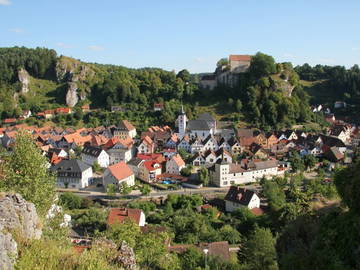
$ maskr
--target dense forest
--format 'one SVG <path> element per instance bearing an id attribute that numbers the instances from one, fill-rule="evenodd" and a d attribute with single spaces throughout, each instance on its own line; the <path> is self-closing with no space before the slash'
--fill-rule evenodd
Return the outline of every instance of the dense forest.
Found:
<path id="1" fill-rule="evenodd" d="M 22 47 L 0 48 L 0 118 L 19 117 L 23 109 L 30 109 L 33 113 L 66 105 L 70 84 L 75 85 L 75 95 L 80 97 L 74 109 L 84 104 L 90 104 L 92 109 L 102 109 L 84 116 L 80 113 L 75 116 L 60 116 L 54 121 L 62 125 L 95 125 L 101 122 L 107 124 L 115 123 L 118 118 L 127 118 L 141 125 L 140 129 L 144 129 L 149 125 L 163 123 L 173 125 L 181 104 L 183 104 L 190 119 L 199 114 L 199 106 L 215 114 L 219 120 L 229 120 L 235 123 L 243 122 L 267 130 L 279 129 L 292 126 L 293 124 L 315 122 L 323 124 L 322 117 L 311 112 L 309 105 L 310 98 L 299 79 L 306 80 L 327 80 L 334 89 L 348 89 L 343 95 L 350 100 L 358 98 L 359 70 L 355 65 L 350 71 L 340 67 L 312 67 L 305 65 L 294 69 L 290 63 L 276 63 L 273 57 L 259 52 L 252 57 L 249 72 L 239 74 L 239 83 L 232 87 L 220 84 L 212 91 L 200 87 L 198 75 L 190 73 L 184 69 L 177 73 L 156 68 L 132 69 L 120 66 L 86 63 L 64 56 L 58 56 L 55 51 L 44 48 L 31 49 Z M 19 69 L 25 69 L 29 75 L 29 92 L 24 93 L 19 78 Z M 122 112 L 113 117 L 107 113 L 114 105 L 123 107 Z M 163 112 L 152 112 L 153 103 L 164 103 Z M 36 119 L 28 120 L 29 124 L 41 124 Z"/>

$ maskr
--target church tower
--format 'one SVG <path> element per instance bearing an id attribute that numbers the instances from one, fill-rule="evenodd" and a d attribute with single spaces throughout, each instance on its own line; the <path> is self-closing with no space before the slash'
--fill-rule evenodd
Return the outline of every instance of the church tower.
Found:
<path id="1" fill-rule="evenodd" d="M 182 138 L 185 134 L 186 130 L 187 118 L 183 108 L 183 106 L 181 106 L 181 111 L 180 116 L 179 114 L 177 121 L 178 119 L 178 129 L 179 137 Z"/>

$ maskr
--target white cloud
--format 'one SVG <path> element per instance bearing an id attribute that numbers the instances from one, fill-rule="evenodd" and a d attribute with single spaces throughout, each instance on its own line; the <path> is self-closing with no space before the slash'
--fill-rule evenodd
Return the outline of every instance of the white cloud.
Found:
<path id="1" fill-rule="evenodd" d="M 0 5 L 11 5 L 11 4 L 10 0 L 0 0 Z"/>
<path id="2" fill-rule="evenodd" d="M 66 49 L 68 48 L 72 48 L 74 46 L 60 42 L 59 41 L 56 45 L 59 47 Z"/>
<path id="3" fill-rule="evenodd" d="M 358 47 L 354 47 L 350 49 L 353 51 L 360 51 L 360 48 Z"/>
<path id="4" fill-rule="evenodd" d="M 20 28 L 11 28 L 13 29 L 9 29 L 9 31 L 17 34 L 21 34 L 25 32 L 24 29 Z"/>
<path id="5" fill-rule="evenodd" d="M 101 51 L 105 50 L 105 48 L 101 46 L 95 45 L 91 45 L 87 47 L 89 48 L 87 49 L 94 51 Z"/>

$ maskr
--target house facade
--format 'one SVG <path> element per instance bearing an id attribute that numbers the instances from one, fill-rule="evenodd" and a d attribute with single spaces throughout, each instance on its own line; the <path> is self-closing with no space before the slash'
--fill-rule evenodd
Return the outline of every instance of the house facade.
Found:
<path id="1" fill-rule="evenodd" d="M 105 171 L 103 175 L 103 184 L 106 190 L 109 184 L 112 184 L 118 187 L 125 183 L 129 186 L 133 186 L 135 183 L 135 175 L 128 165 L 123 161 L 120 162 L 112 165 L 108 167 Z"/>
<path id="2" fill-rule="evenodd" d="M 232 212 L 240 208 L 244 207 L 249 209 L 260 208 L 260 199 L 258 195 L 253 191 L 248 189 L 242 188 L 238 186 L 231 186 L 229 190 L 224 199 L 225 201 L 225 208 L 227 212 Z"/>
<path id="3" fill-rule="evenodd" d="M 62 160 L 57 164 L 49 169 L 56 174 L 57 180 L 57 186 L 63 188 L 76 188 L 78 189 L 87 187 L 92 176 L 93 172 L 92 167 L 79 160 Z"/>
<path id="4" fill-rule="evenodd" d="M 110 162 L 108 153 L 104 150 L 98 147 L 89 146 L 85 146 L 82 151 L 81 156 L 83 162 L 93 167 L 94 163 L 98 163 L 102 168 L 106 168 L 109 166 L 109 162 Z"/>

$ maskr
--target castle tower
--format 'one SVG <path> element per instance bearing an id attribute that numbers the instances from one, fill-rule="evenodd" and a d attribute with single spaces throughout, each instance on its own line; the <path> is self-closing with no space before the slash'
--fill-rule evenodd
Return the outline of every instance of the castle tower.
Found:
<path id="1" fill-rule="evenodd" d="M 179 116 L 178 117 L 178 129 L 179 137 L 181 138 L 185 135 L 186 131 L 187 118 L 183 108 L 183 106 L 181 106 L 181 112 Z"/>

